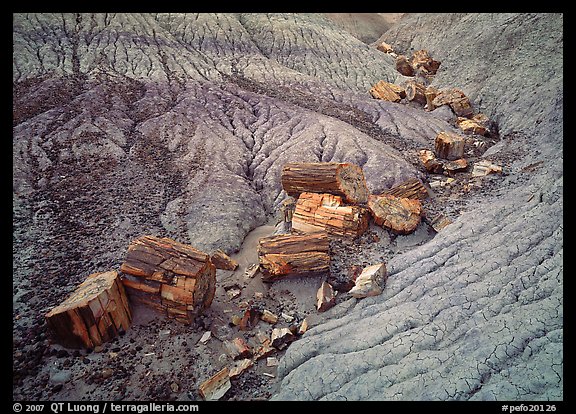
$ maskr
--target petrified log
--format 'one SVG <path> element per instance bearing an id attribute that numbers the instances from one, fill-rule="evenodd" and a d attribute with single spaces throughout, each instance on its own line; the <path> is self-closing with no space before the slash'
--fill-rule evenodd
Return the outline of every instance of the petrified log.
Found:
<path id="1" fill-rule="evenodd" d="M 402 98 L 401 94 L 405 95 L 404 88 L 381 80 L 371 88 L 369 92 L 375 99 L 379 99 L 392 102 L 400 102 Z"/>
<path id="2" fill-rule="evenodd" d="M 392 195 L 401 198 L 405 198 L 423 200 L 429 196 L 428 191 L 421 181 L 417 178 L 412 178 L 405 181 L 400 184 L 389 189 L 381 193 L 383 194 Z"/>
<path id="3" fill-rule="evenodd" d="M 215 267 L 211 261 L 210 256 L 190 246 L 168 238 L 161 238 L 153 236 L 143 236 L 133 241 L 129 246 L 125 260 L 120 269 L 125 275 L 122 280 L 130 298 L 160 310 L 168 316 L 185 323 L 191 323 L 194 317 L 205 309 L 210 306 L 215 294 Z"/>
<path id="4" fill-rule="evenodd" d="M 217 269 L 227 270 L 234 271 L 238 267 L 238 263 L 224 252 L 219 249 L 212 254 L 211 259 L 212 262 Z"/>
<path id="5" fill-rule="evenodd" d="M 427 101 L 425 94 L 427 88 L 422 84 L 417 82 L 408 82 L 405 88 L 406 92 L 406 99 L 409 101 L 413 101 L 423 105 L 425 105 Z"/>
<path id="6" fill-rule="evenodd" d="M 433 99 L 432 103 L 434 107 L 438 107 L 444 105 L 449 105 L 456 115 L 459 116 L 468 118 L 472 115 L 473 111 L 469 100 L 466 96 L 461 90 L 453 88 L 454 89 L 443 90 Z"/>
<path id="7" fill-rule="evenodd" d="M 420 222 L 422 215 L 422 207 L 420 201 L 406 198 L 399 198 L 392 195 L 371 195 L 368 202 L 368 206 L 371 211 L 376 224 L 389 229 L 395 233 L 400 234 L 408 234 L 414 231 Z"/>
<path id="8" fill-rule="evenodd" d="M 390 53 L 394 52 L 394 51 L 391 45 L 390 45 L 385 42 L 381 42 L 377 47 L 377 50 L 381 51 L 385 53 Z"/>
<path id="9" fill-rule="evenodd" d="M 440 65 L 440 62 L 433 59 L 429 54 L 427 50 L 422 49 L 414 52 L 411 61 L 412 66 L 414 69 L 421 68 L 423 69 L 431 75 L 435 75 Z"/>
<path id="10" fill-rule="evenodd" d="M 92 348 L 116 337 L 118 333 L 127 330 L 131 322 L 131 310 L 124 289 L 116 270 L 107 272 L 91 274 L 68 298 L 45 315 L 46 321 L 55 341 L 68 348 Z"/>
<path id="11" fill-rule="evenodd" d="M 346 201 L 354 204 L 366 202 L 369 194 L 363 172 L 361 167 L 350 163 L 338 163 L 334 162 L 326 163 L 289 163 L 283 166 L 281 178 L 282 187 L 290 196 L 297 197 L 303 192 L 326 193 L 343 196 Z"/>
<path id="12" fill-rule="evenodd" d="M 405 76 L 410 76 L 408 77 L 414 76 L 414 69 L 413 67 L 405 55 L 399 55 L 396 59 L 395 66 L 396 64 L 396 70 L 400 73 Z"/>
<path id="13" fill-rule="evenodd" d="M 329 271 L 330 262 L 328 234 L 324 231 L 320 232 L 300 235 L 278 235 L 260 239 L 258 246 L 258 253 L 260 265 L 262 272 L 262 279 L 265 281 L 272 281 L 282 277 L 315 274 Z"/>
<path id="14" fill-rule="evenodd" d="M 485 135 L 488 131 L 488 128 L 486 126 L 475 120 L 462 117 L 458 117 L 457 122 L 458 126 L 464 133 L 469 134 Z"/>
<path id="15" fill-rule="evenodd" d="M 214 401 L 218 400 L 225 395 L 226 392 L 231 388 L 231 384 L 229 375 L 230 371 L 228 367 L 226 367 L 221 370 L 208 379 L 203 382 L 199 387 L 199 393 L 202 398 L 207 401 Z"/>
<path id="16" fill-rule="evenodd" d="M 463 137 L 454 133 L 448 132 L 440 132 L 435 139 L 435 155 L 439 158 L 450 160 L 455 160 L 463 157 L 464 153 L 464 145 L 465 141 Z"/>
<path id="17" fill-rule="evenodd" d="M 439 93 L 440 91 L 436 88 L 432 86 L 428 86 L 425 91 L 426 105 L 426 110 L 429 111 L 435 110 L 436 106 L 434 106 L 433 101 Z"/>
<path id="18" fill-rule="evenodd" d="M 305 192 L 300 195 L 296 204 L 296 208 L 292 219 L 292 229 L 306 233 L 314 233 L 324 230 L 330 234 L 344 236 L 357 237 L 364 233 L 368 226 L 369 216 L 367 211 L 364 207 L 356 206 L 342 206 L 342 197 L 329 194 L 321 194 Z"/>
<path id="19" fill-rule="evenodd" d="M 431 173 L 443 173 L 443 165 L 436 157 L 432 151 L 425 149 L 420 150 L 418 155 L 420 160 L 424 166 L 427 171 Z"/>

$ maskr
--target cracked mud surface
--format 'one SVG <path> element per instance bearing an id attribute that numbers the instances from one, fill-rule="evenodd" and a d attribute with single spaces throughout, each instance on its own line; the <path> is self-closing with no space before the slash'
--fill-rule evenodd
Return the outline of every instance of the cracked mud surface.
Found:
<path id="1" fill-rule="evenodd" d="M 374 226 L 356 243 L 334 243 L 333 273 L 346 272 L 349 265 L 385 260 L 390 275 L 382 296 L 358 300 L 341 296 L 336 307 L 321 315 L 314 310 L 314 294 L 322 279 L 283 281 L 265 287 L 255 279 L 245 284 L 240 298 L 229 301 L 222 286 L 238 281 L 251 258 L 255 235 L 271 231 L 282 199 L 280 174 L 283 163 L 294 161 L 350 161 L 363 167 L 370 192 L 377 193 L 414 176 L 426 182 L 447 178 L 426 173 L 417 162 L 417 149 L 431 148 L 438 131 L 455 131 L 453 114 L 445 106 L 429 113 L 416 107 L 373 100 L 366 91 L 379 80 L 400 80 L 391 57 L 357 40 L 321 16 L 300 14 L 15 14 L 13 31 L 13 398 L 42 401 L 48 399 L 135 400 L 198 399 L 197 385 L 228 363 L 218 339 L 242 335 L 252 341 L 256 331 L 239 333 L 225 323 L 241 301 L 266 288 L 263 304 L 277 312 L 292 312 L 300 319 L 310 314 L 313 328 L 279 354 L 279 369 L 260 363 L 237 379 L 224 399 L 364 399 L 441 400 L 456 399 L 539 400 L 563 398 L 563 236 L 562 15 L 519 14 L 408 15 L 381 37 L 404 52 L 425 48 L 442 63 L 432 85 L 463 89 L 476 109 L 497 123 L 497 135 L 486 139 L 488 151 L 469 154 L 471 162 L 484 158 L 503 166 L 505 175 L 472 178 L 469 172 L 455 174 L 455 183 L 437 188 L 423 206 L 429 216 L 441 212 L 455 222 L 436 235 L 424 221 L 413 235 L 394 237 Z M 144 233 L 170 237 L 210 253 L 219 247 L 241 261 L 238 272 L 218 271 L 219 289 L 210 311 L 189 328 L 139 308 L 132 329 L 97 352 L 66 350 L 49 343 L 43 314 L 63 300 L 88 274 L 120 267 L 129 242 Z M 207 329 L 215 335 L 205 346 L 197 342 Z"/>

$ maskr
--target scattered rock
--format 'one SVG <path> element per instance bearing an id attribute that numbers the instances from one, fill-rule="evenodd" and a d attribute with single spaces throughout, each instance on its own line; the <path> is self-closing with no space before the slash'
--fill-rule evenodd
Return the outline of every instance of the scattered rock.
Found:
<path id="1" fill-rule="evenodd" d="M 308 329 L 308 321 L 305 317 L 301 324 L 299 328 L 298 329 L 298 333 L 299 335 L 303 335 Z"/>
<path id="2" fill-rule="evenodd" d="M 378 295 L 382 293 L 384 284 L 387 278 L 387 271 L 384 263 L 378 264 L 366 267 L 358 277 L 355 286 L 349 292 L 354 298 L 363 298 Z"/>
<path id="3" fill-rule="evenodd" d="M 385 53 L 393 53 L 394 51 L 392 47 L 392 46 L 385 42 L 381 42 L 377 47 L 377 50 L 381 51 Z"/>
<path id="4" fill-rule="evenodd" d="M 278 316 L 266 309 L 261 313 L 260 319 L 268 323 L 273 325 L 274 324 L 278 321 Z"/>
<path id="5" fill-rule="evenodd" d="M 111 368 L 108 367 L 103 369 L 102 370 L 100 374 L 101 378 L 105 379 L 109 378 L 114 374 L 114 370 Z"/>
<path id="6" fill-rule="evenodd" d="M 199 393 L 202 398 L 207 401 L 214 401 L 218 400 L 224 396 L 227 391 L 231 388 L 231 384 L 229 374 L 230 372 L 228 367 L 226 367 L 221 370 L 205 381 L 199 386 Z"/>
<path id="7" fill-rule="evenodd" d="M 447 226 L 452 223 L 452 220 L 451 220 L 442 214 L 438 214 L 430 223 L 431 227 L 437 232 L 439 232 Z"/>
<path id="8" fill-rule="evenodd" d="M 431 173 L 443 173 L 443 164 L 439 161 L 431 150 L 423 149 L 419 151 L 418 156 L 427 171 Z"/>
<path id="9" fill-rule="evenodd" d="M 239 264 L 235 260 L 228 256 L 225 252 L 219 249 L 213 253 L 211 257 L 211 261 L 217 269 L 228 270 L 233 271 L 237 269 Z"/>
<path id="10" fill-rule="evenodd" d="M 329 309 L 335 305 L 335 296 L 334 291 L 332 287 L 328 282 L 324 281 L 321 285 L 317 292 L 317 309 L 319 312 L 323 312 Z"/>
<path id="11" fill-rule="evenodd" d="M 451 174 L 452 173 L 464 171 L 466 171 L 468 167 L 468 166 L 467 160 L 463 158 L 452 161 L 451 161 L 444 163 L 444 168 L 446 172 Z"/>
<path id="12" fill-rule="evenodd" d="M 296 339 L 293 334 L 289 328 L 274 328 L 271 335 L 271 345 L 277 349 L 281 350 L 288 346 L 290 342 Z"/>
<path id="13" fill-rule="evenodd" d="M 230 369 L 229 374 L 229 378 L 233 379 L 238 377 L 239 376 L 246 370 L 254 365 L 254 363 L 251 359 L 247 358 L 246 358 L 235 362 Z"/>
<path id="14" fill-rule="evenodd" d="M 500 175 L 502 172 L 502 167 L 485 160 L 475 163 L 473 167 L 472 173 L 472 177 L 476 177 L 485 176 L 489 174 L 499 173 Z"/>
<path id="15" fill-rule="evenodd" d="M 249 346 L 243 338 L 236 337 L 231 341 L 225 341 L 224 346 L 230 356 L 235 360 L 252 357 L 253 353 Z"/>
<path id="16" fill-rule="evenodd" d="M 244 279 L 249 279 L 253 278 L 260 269 L 259 266 L 259 264 L 255 263 L 251 263 L 246 269 L 244 273 Z"/>
<path id="17" fill-rule="evenodd" d="M 279 362 L 277 358 L 275 357 L 267 357 L 266 362 L 266 366 L 269 367 L 278 366 L 279 364 Z"/>
<path id="18" fill-rule="evenodd" d="M 199 341 L 200 343 L 205 344 L 208 342 L 211 337 L 212 333 L 211 331 L 206 331 L 202 336 Z"/>

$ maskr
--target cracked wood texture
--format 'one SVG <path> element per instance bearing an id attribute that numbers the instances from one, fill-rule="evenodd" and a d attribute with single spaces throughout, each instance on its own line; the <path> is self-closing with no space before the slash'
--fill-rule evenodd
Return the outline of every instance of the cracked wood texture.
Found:
<path id="1" fill-rule="evenodd" d="M 323 193 L 328 193 L 342 196 L 349 203 L 359 204 L 360 203 L 366 203 L 369 195 L 362 168 L 357 165 L 346 163 L 290 163 L 283 166 L 281 180 L 282 186 L 288 195 L 298 197 L 302 192 Z"/>
<path id="2" fill-rule="evenodd" d="M 280 387 L 273 399 L 346 400 L 506 400 L 535 401 L 563 399 L 563 194 L 562 148 L 562 43 L 563 16 L 558 14 L 431 14 L 408 16 L 381 38 L 401 53 L 424 48 L 442 63 L 434 81 L 441 88 L 459 86 L 476 104 L 482 96 L 478 109 L 492 119 L 498 119 L 501 144 L 491 148 L 486 155 L 510 162 L 512 174 L 501 179 L 499 187 L 490 198 L 472 197 L 464 213 L 428 243 L 393 258 L 387 264 L 389 278 L 381 296 L 347 302 L 330 310 L 321 323 L 309 329 L 303 338 L 291 345 L 279 365 Z M 525 95 L 526 80 L 537 89 L 535 94 Z M 529 171 L 535 160 L 545 165 L 535 173 Z"/>
<path id="3" fill-rule="evenodd" d="M 265 281 L 271 281 L 290 276 L 312 275 L 324 273 L 329 271 L 330 261 L 329 239 L 328 234 L 324 231 L 318 231 L 313 233 L 299 235 L 295 234 L 273 236 L 260 239 L 257 249 L 259 261 L 262 272 L 262 279 Z"/>
<path id="4" fill-rule="evenodd" d="M 56 342 L 70 348 L 93 348 L 115 338 L 119 332 L 126 332 L 130 325 L 132 317 L 129 303 L 117 271 L 109 271 L 93 274 L 87 277 L 66 300 L 48 312 L 45 316 L 47 324 Z"/>
<path id="5" fill-rule="evenodd" d="M 300 194 L 292 217 L 292 229 L 300 232 L 309 233 L 318 232 L 323 230 L 330 234 L 355 238 L 363 234 L 366 230 L 368 226 L 369 214 L 366 208 L 354 205 L 343 205 L 342 198 L 331 194 L 325 194 L 309 193 L 305 192 Z"/>
<path id="6" fill-rule="evenodd" d="M 125 259 L 121 266 L 120 270 L 127 275 L 122 281 L 131 299 L 148 305 L 182 322 L 191 323 L 194 317 L 210 306 L 215 295 L 216 281 L 216 268 L 210 260 L 210 256 L 190 246 L 168 238 L 161 238 L 154 236 L 143 236 L 130 243 Z"/>
<path id="7" fill-rule="evenodd" d="M 400 84 L 404 80 L 395 68 L 395 58 L 357 40 L 319 14 L 275 14 L 17 13 L 13 15 L 13 332 L 15 348 L 26 354 L 46 328 L 36 317 L 44 308 L 58 304 L 82 281 L 80 276 L 113 268 L 123 261 L 127 242 L 147 233 L 167 236 L 210 253 L 218 249 L 232 255 L 250 230 L 265 223 L 286 197 L 280 182 L 282 165 L 291 162 L 349 162 L 362 167 L 370 194 L 378 194 L 413 177 L 425 179 L 426 173 L 406 158 L 420 149 L 431 148 L 439 131 L 457 132 L 454 113 L 446 104 L 431 111 L 374 99 L 367 91 L 379 81 Z M 500 142 L 488 150 L 489 162 L 511 164 L 506 177 L 476 177 L 485 193 L 456 208 L 473 213 L 460 218 L 425 245 L 392 262 L 387 288 L 381 297 L 344 302 L 325 312 L 326 322 L 310 328 L 303 337 L 290 346 L 281 361 L 281 379 L 275 398 L 345 398 L 335 388 L 341 385 L 347 399 L 562 399 L 562 170 L 563 102 L 562 77 L 562 14 L 411 14 L 381 38 L 405 55 L 424 48 L 441 64 L 431 84 L 439 90 L 458 88 L 466 94 L 475 109 L 497 123 Z M 42 362 L 24 365 L 15 359 L 14 394 L 25 400 L 37 399 L 35 377 Z M 448 240 L 461 248 L 449 262 L 426 254 L 451 248 Z M 438 341 L 412 343 L 405 337 L 423 331 Z M 459 303 L 458 291 L 469 284 L 478 292 Z M 479 347 L 473 323 L 486 332 Z M 437 299 L 443 282 L 452 299 Z M 484 307 L 487 322 L 477 321 L 474 312 Z M 388 304 L 388 286 L 399 296 Z M 417 380 L 426 385 L 423 393 L 414 392 Z M 468 272 L 450 272 L 467 263 Z M 481 252 L 481 260 L 471 258 L 473 249 Z M 332 318 L 343 314 L 349 325 Z M 398 308 L 419 305 L 419 311 Z M 420 325 L 411 329 L 411 315 Z M 525 94 L 527 83 L 535 94 Z"/>

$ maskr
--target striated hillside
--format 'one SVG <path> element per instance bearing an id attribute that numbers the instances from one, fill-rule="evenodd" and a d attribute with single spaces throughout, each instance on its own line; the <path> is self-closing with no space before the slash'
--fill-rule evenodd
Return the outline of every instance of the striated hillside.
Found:
<path id="1" fill-rule="evenodd" d="M 292 161 L 347 161 L 362 166 L 370 192 L 377 193 L 412 177 L 427 178 L 413 158 L 416 149 L 430 146 L 439 131 L 454 131 L 454 115 L 445 107 L 427 113 L 420 108 L 371 99 L 367 91 L 377 80 L 400 81 L 393 58 L 358 40 L 321 14 L 14 14 L 13 21 L 13 292 L 14 397 L 18 399 L 77 398 L 86 386 L 87 373 L 59 387 L 48 367 L 59 357 L 47 340 L 43 314 L 69 294 L 89 273 L 119 267 L 129 242 L 144 233 L 170 237 L 208 252 L 220 248 L 231 254 L 239 250 L 248 232 L 272 221 L 284 196 L 280 184 L 282 164 Z M 282 356 L 278 379 L 267 394 L 246 391 L 240 398 L 273 394 L 275 399 L 562 399 L 562 254 L 563 250 L 562 141 L 562 15 L 472 15 L 408 15 L 381 38 L 404 52 L 424 48 L 443 63 L 432 84 L 460 87 L 479 110 L 498 123 L 500 142 L 488 150 L 493 160 L 505 165 L 507 174 L 451 201 L 445 212 L 456 221 L 430 241 L 389 261 L 389 281 L 381 297 L 343 301 Z M 121 388 L 120 382 L 138 383 L 147 370 L 135 365 L 90 397 L 94 399 L 130 399 L 167 398 L 162 392 Z M 195 390 L 209 361 L 186 360 L 191 374 L 185 385 Z M 131 344 L 147 333 L 139 328 L 120 339 Z M 152 370 L 157 384 L 173 381 L 162 369 Z M 182 383 L 170 398 L 187 398 Z M 84 355 L 69 359 L 69 365 L 83 364 Z"/>

